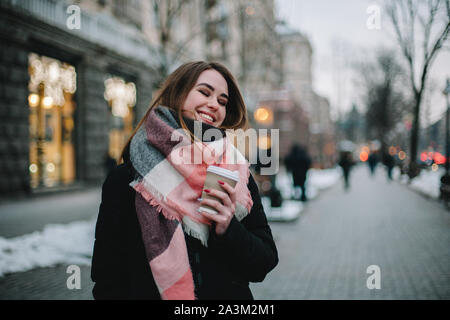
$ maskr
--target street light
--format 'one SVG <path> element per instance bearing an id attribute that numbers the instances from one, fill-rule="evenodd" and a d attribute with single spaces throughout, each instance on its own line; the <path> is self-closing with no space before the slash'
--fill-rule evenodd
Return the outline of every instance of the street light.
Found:
<path id="1" fill-rule="evenodd" d="M 443 93 L 446 97 L 447 108 L 446 113 L 446 126 L 445 130 L 446 138 L 446 153 L 445 174 L 441 178 L 441 188 L 440 186 L 441 197 L 444 201 L 447 206 L 450 199 L 450 177 L 449 170 L 450 166 L 449 153 L 450 146 L 449 135 L 449 122 L 450 104 L 449 100 L 450 86 L 450 79 L 447 78 L 446 84 L 446 88 L 444 89 Z"/>

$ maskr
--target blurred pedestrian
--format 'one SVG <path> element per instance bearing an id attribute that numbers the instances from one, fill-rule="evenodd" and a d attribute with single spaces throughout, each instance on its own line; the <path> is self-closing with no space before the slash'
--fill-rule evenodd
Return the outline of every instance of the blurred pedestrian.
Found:
<path id="1" fill-rule="evenodd" d="M 350 177 L 350 172 L 354 163 L 353 156 L 352 158 L 352 153 L 348 151 L 342 151 L 340 155 L 339 163 L 338 163 L 341 167 L 343 171 L 344 181 L 344 186 L 347 191 L 350 187 L 349 181 Z"/>
<path id="2" fill-rule="evenodd" d="M 395 159 L 389 152 L 385 152 L 383 155 L 383 163 L 386 167 L 388 180 L 393 180 L 392 175 L 392 171 L 395 165 Z"/>
<path id="3" fill-rule="evenodd" d="M 371 152 L 368 158 L 368 163 L 371 175 L 372 176 L 373 176 L 376 168 L 379 161 L 378 156 L 376 152 L 376 151 L 372 152 Z"/>
<path id="4" fill-rule="evenodd" d="M 304 147 L 298 144 L 294 144 L 290 151 L 285 160 L 286 169 L 293 174 L 293 184 L 294 188 L 301 188 L 301 192 L 300 201 L 307 201 L 306 190 L 306 186 L 307 172 L 311 165 L 311 159 L 308 154 Z M 296 198 L 298 197 L 296 194 Z"/>
<path id="5" fill-rule="evenodd" d="M 239 129 L 247 126 L 246 108 L 239 89 L 231 73 L 220 63 L 190 62 L 182 65 L 167 78 L 153 100 L 151 105 L 126 144 L 121 157 L 123 161 L 105 180 L 102 191 L 102 200 L 97 221 L 91 271 L 91 277 L 94 282 L 93 295 L 95 299 L 162 299 L 166 300 L 217 299 L 253 299 L 248 282 L 261 282 L 278 262 L 277 250 L 263 208 L 256 184 L 243 157 L 232 143 L 227 142 L 225 129 Z M 217 189 L 203 189 L 207 165 L 213 163 L 221 168 L 238 172 L 239 180 L 234 188 L 225 181 L 218 181 Z M 216 153 L 205 152 L 199 161 L 179 157 L 207 147 L 214 143 Z M 213 214 L 199 209 L 204 205 L 214 208 L 217 213 Z M 216 199 L 201 197 L 204 192 Z"/>

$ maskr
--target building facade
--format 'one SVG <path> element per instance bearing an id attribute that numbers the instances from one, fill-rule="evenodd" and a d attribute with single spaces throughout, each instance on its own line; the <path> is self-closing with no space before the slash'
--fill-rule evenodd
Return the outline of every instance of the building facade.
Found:
<path id="1" fill-rule="evenodd" d="M 0 161 L 0 188 L 2 196 L 33 193 L 51 190 L 71 189 L 101 183 L 105 176 L 104 162 L 106 153 L 115 158 L 127 135 L 145 111 L 150 101 L 152 84 L 151 47 L 141 41 L 137 31 L 114 16 L 94 11 L 83 10 L 70 12 L 68 4 L 62 1 L 36 0 L 32 1 L 0 1 L 0 66 L 1 70 L 0 89 L 2 100 L 0 107 L 1 120 Z M 79 13 L 79 28 L 71 28 L 71 18 L 76 18 Z M 113 91 L 128 91 L 128 101 L 123 95 L 115 97 Z M 107 83 L 111 89 L 108 96 Z"/>

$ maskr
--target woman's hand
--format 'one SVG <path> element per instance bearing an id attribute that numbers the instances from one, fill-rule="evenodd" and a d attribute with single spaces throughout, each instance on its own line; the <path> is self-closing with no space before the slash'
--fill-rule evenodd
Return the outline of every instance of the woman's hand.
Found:
<path id="1" fill-rule="evenodd" d="M 219 214 L 212 214 L 202 211 L 200 213 L 217 224 L 215 230 L 217 235 L 222 235 L 226 232 L 231 221 L 234 215 L 236 206 L 236 198 L 235 189 L 225 182 L 219 181 L 219 183 L 226 192 L 212 189 L 208 190 L 208 189 L 203 190 L 210 195 L 219 199 L 223 202 L 221 204 L 220 201 L 211 199 L 202 199 L 201 203 L 209 206 L 215 209 Z"/>

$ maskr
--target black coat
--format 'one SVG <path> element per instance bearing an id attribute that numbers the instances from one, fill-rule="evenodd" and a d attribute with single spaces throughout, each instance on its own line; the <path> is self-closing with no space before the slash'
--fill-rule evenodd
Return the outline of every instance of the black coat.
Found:
<path id="1" fill-rule="evenodd" d="M 135 207 L 135 191 L 128 185 L 133 179 L 133 170 L 130 164 L 122 164 L 114 169 L 108 176 L 103 184 L 102 197 L 96 228 L 94 249 L 92 261 L 91 277 L 94 282 L 93 295 L 95 299 L 160 299 L 147 259 Z M 278 263 L 278 254 L 261 202 L 255 181 L 251 176 L 248 185 L 254 203 L 250 214 L 240 222 L 233 218 L 226 233 L 220 237 L 211 229 L 207 248 L 201 245 L 200 241 L 185 234 L 191 267 L 198 299 L 253 299 L 248 282 L 261 282 L 265 277 Z"/>

